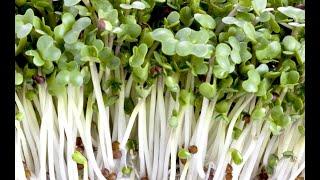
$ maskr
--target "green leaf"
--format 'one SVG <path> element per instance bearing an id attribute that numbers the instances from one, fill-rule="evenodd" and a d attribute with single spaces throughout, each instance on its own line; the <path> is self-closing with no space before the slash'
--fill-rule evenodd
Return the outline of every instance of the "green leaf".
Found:
<path id="1" fill-rule="evenodd" d="M 269 71 L 269 67 L 265 64 L 260 64 L 256 69 L 260 75 L 263 75 Z"/>
<path id="2" fill-rule="evenodd" d="M 252 70 L 249 70 L 247 74 L 248 74 L 248 80 L 247 80 L 242 83 L 242 87 L 243 87 L 245 91 L 250 92 L 257 92 L 258 90 L 258 86 L 260 82 L 260 76 L 258 72 L 254 69 L 250 69 Z"/>
<path id="3" fill-rule="evenodd" d="M 135 85 L 135 90 L 137 94 L 137 96 L 141 98 L 145 98 L 149 95 L 151 91 L 151 87 L 150 87 L 147 89 L 146 89 L 142 87 L 137 85 L 136 87 Z"/>
<path id="4" fill-rule="evenodd" d="M 239 0 L 239 5 L 245 7 L 250 7 L 251 5 L 251 0 Z"/>
<path id="5" fill-rule="evenodd" d="M 174 78 L 170 76 L 168 76 L 167 78 L 166 76 L 165 83 L 169 91 L 176 92 L 180 91 L 178 90 L 180 89 L 178 84 Z"/>
<path id="6" fill-rule="evenodd" d="M 270 17 L 270 12 L 266 11 L 265 11 L 260 14 L 260 15 L 257 19 L 258 21 L 263 22 L 268 22 L 270 20 L 271 16 Z"/>
<path id="7" fill-rule="evenodd" d="M 240 129 L 236 127 L 234 127 L 233 131 L 232 136 L 234 140 L 238 140 L 242 132 L 241 129 Z"/>
<path id="8" fill-rule="evenodd" d="M 23 22 L 19 21 L 17 22 L 16 20 L 15 27 L 15 33 L 16 33 L 18 38 L 21 39 L 25 37 L 27 37 L 27 36 L 31 31 L 33 27 L 32 24 L 28 23 L 27 24 L 23 24 Z"/>
<path id="9" fill-rule="evenodd" d="M 23 75 L 20 73 L 15 71 L 15 85 L 19 85 L 23 83 Z"/>
<path id="10" fill-rule="evenodd" d="M 251 41 L 256 42 L 255 33 L 255 29 L 253 25 L 251 24 L 253 23 L 245 22 L 243 26 L 243 29 L 246 35 Z"/>
<path id="11" fill-rule="evenodd" d="M 51 36 L 45 35 L 44 35 L 40 37 L 37 42 L 37 47 L 40 52 L 41 56 L 46 60 L 53 61 L 55 61 L 59 59 L 61 55 L 61 50 L 54 46 L 54 41 Z"/>
<path id="12" fill-rule="evenodd" d="M 79 15 L 84 16 L 90 16 L 91 14 L 85 6 L 77 5 L 73 6 L 77 9 L 78 9 L 79 13 Z"/>
<path id="13" fill-rule="evenodd" d="M 144 67 L 136 66 L 138 67 L 133 67 L 133 72 L 134 80 L 140 83 L 142 83 L 146 81 L 148 77 L 149 63 L 147 63 Z"/>
<path id="14" fill-rule="evenodd" d="M 70 82 L 72 85 L 77 86 L 77 87 L 82 85 L 83 83 L 83 78 L 84 80 L 83 76 L 80 71 L 76 70 L 74 70 L 70 72 Z"/>
<path id="15" fill-rule="evenodd" d="M 262 120 L 266 115 L 266 109 L 261 107 L 258 107 L 254 109 L 251 115 L 251 118 L 254 120 Z"/>
<path id="16" fill-rule="evenodd" d="M 301 45 L 300 44 L 293 36 L 287 35 L 289 36 L 284 37 L 283 41 L 282 42 L 284 46 L 285 50 L 295 52 L 299 50 Z"/>
<path id="17" fill-rule="evenodd" d="M 216 86 L 215 84 L 211 85 L 210 83 L 206 82 L 204 83 L 203 83 L 199 86 L 199 90 L 200 94 L 209 99 L 213 98 L 216 93 L 217 89 L 216 91 Z"/>
<path id="18" fill-rule="evenodd" d="M 195 20 L 202 26 L 202 27 L 210 29 L 214 29 L 216 25 L 216 23 L 214 19 L 210 16 L 206 14 L 201 14 L 197 13 L 195 14 L 194 15 Z"/>
<path id="19" fill-rule="evenodd" d="M 180 14 L 176 11 L 172 11 L 168 16 L 167 19 L 169 23 L 169 24 L 173 24 L 178 23 L 180 18 Z"/>
<path id="20" fill-rule="evenodd" d="M 239 27 L 243 27 L 244 22 L 239 20 L 234 17 L 230 17 L 228 16 L 223 18 L 222 17 L 222 22 L 225 24 L 231 25 L 234 24 L 238 26 Z"/>
<path id="21" fill-rule="evenodd" d="M 176 53 L 180 56 L 186 56 L 191 54 L 193 50 L 193 44 L 191 42 L 187 41 L 179 41 L 176 45 Z"/>
<path id="22" fill-rule="evenodd" d="M 238 51 L 240 51 L 240 43 L 237 39 L 236 37 L 232 36 L 230 36 L 228 40 L 228 42 L 231 46 L 233 50 Z"/>
<path id="23" fill-rule="evenodd" d="M 209 45 L 201 44 L 194 44 L 192 50 L 192 54 L 198 57 L 209 58 L 207 57 L 206 57 L 209 51 Z"/>
<path id="24" fill-rule="evenodd" d="M 183 7 L 180 11 L 180 19 L 182 23 L 186 26 L 190 26 L 192 24 L 193 20 L 192 11 L 190 7 L 187 6 Z"/>
<path id="25" fill-rule="evenodd" d="M 90 0 L 91 3 L 94 8 L 97 12 L 100 10 L 104 10 L 102 11 L 107 12 L 112 11 L 113 7 L 111 3 L 107 0 Z"/>
<path id="26" fill-rule="evenodd" d="M 146 44 L 143 43 L 138 46 L 139 47 L 135 46 L 133 49 L 133 55 L 129 58 L 129 62 L 130 66 L 135 67 L 141 66 L 143 64 L 145 56 L 146 56 L 148 49 L 148 48 Z"/>
<path id="27" fill-rule="evenodd" d="M 243 162 L 243 158 L 241 154 L 238 150 L 234 149 L 232 149 L 231 154 L 232 159 L 235 164 L 239 165 Z"/>
<path id="28" fill-rule="evenodd" d="M 257 14 L 260 14 L 267 6 L 267 0 L 253 0 L 252 2 L 252 6 L 254 10 Z"/>
<path id="29" fill-rule="evenodd" d="M 283 109 L 280 105 L 278 105 L 274 107 L 271 110 L 271 116 L 274 121 L 275 125 L 282 127 L 285 127 L 290 123 L 291 119 L 289 115 L 284 114 Z"/>
<path id="30" fill-rule="evenodd" d="M 283 71 L 295 70 L 297 69 L 296 66 L 295 62 L 293 60 L 287 59 L 283 61 L 280 69 L 281 73 Z"/>
<path id="31" fill-rule="evenodd" d="M 230 56 L 231 56 L 231 60 L 236 64 L 240 64 L 242 60 L 240 54 L 240 52 L 236 50 L 232 50 Z"/>
<path id="32" fill-rule="evenodd" d="M 171 118 L 170 116 L 169 122 L 169 126 L 172 128 L 176 128 L 177 127 L 179 122 L 178 123 L 178 118 L 176 116 L 172 116 Z"/>
<path id="33" fill-rule="evenodd" d="M 120 7 L 124 9 L 128 10 L 133 8 L 132 5 L 128 4 L 120 4 Z"/>
<path id="34" fill-rule="evenodd" d="M 304 22 L 305 18 L 305 11 L 301 9 L 290 6 L 286 6 L 288 7 L 279 7 L 276 9 L 285 15 L 289 17 L 294 19 L 297 22 Z"/>
<path id="35" fill-rule="evenodd" d="M 72 159 L 78 164 L 82 164 L 83 165 L 87 163 L 87 159 L 78 151 L 75 151 L 72 155 Z"/>
<path id="36" fill-rule="evenodd" d="M 281 131 L 281 126 L 279 126 L 273 122 L 270 122 L 270 127 L 269 128 L 271 131 L 273 135 L 279 135 Z"/>
<path id="37" fill-rule="evenodd" d="M 135 1 L 131 4 L 132 8 L 136 9 L 141 10 L 145 9 L 146 7 L 144 3 L 139 1 Z"/>
<path id="38" fill-rule="evenodd" d="M 304 64 L 305 60 L 305 43 L 304 39 L 301 43 L 301 47 L 297 52 L 297 58 L 298 62 L 300 65 Z"/>
<path id="39" fill-rule="evenodd" d="M 303 125 L 299 125 L 301 126 L 298 126 L 298 130 L 302 136 L 303 135 L 305 134 L 305 129 Z"/>
<path id="40" fill-rule="evenodd" d="M 91 22 L 90 18 L 86 17 L 83 17 L 79 19 L 73 24 L 71 31 L 70 29 L 69 33 L 68 31 L 64 37 L 64 41 L 67 43 L 71 44 L 76 42 L 77 41 L 80 34 L 82 30 L 83 30 L 88 27 L 91 23 Z"/>
<path id="41" fill-rule="evenodd" d="M 178 152 L 178 157 L 181 159 L 187 159 L 191 157 L 191 153 L 184 149 L 180 149 Z"/>
<path id="42" fill-rule="evenodd" d="M 36 50 L 29 50 L 24 53 L 29 56 L 33 56 L 33 63 L 37 66 L 39 67 L 44 65 L 45 62 L 40 55 Z"/>
<path id="43" fill-rule="evenodd" d="M 152 33 L 152 37 L 154 40 L 162 42 L 162 43 L 169 40 L 174 38 L 174 37 L 173 33 L 169 30 L 164 28 L 157 28 L 159 29 L 155 29 Z"/>
<path id="44" fill-rule="evenodd" d="M 93 46 L 87 45 L 89 46 L 85 46 L 81 49 L 80 53 L 82 62 L 83 61 L 95 61 L 97 60 L 98 52 L 98 51 L 95 46 Z"/>
<path id="45" fill-rule="evenodd" d="M 191 60 L 192 65 L 191 66 L 193 70 L 195 73 L 195 75 L 199 74 L 203 74 L 207 73 L 208 69 L 208 66 L 205 64 L 203 59 L 201 58 L 200 58 L 193 56 Z"/>
<path id="46" fill-rule="evenodd" d="M 129 167 L 126 166 L 122 168 L 121 172 L 125 175 L 130 175 L 132 171 L 132 169 L 133 168 Z"/>
<path id="47" fill-rule="evenodd" d="M 221 114 L 227 113 L 229 110 L 231 103 L 226 100 L 221 100 L 223 101 L 218 102 L 215 107 L 215 111 Z"/>
<path id="48" fill-rule="evenodd" d="M 186 27 L 181 29 L 175 34 L 175 38 L 181 41 L 190 41 L 190 38 L 191 34 L 195 31 L 189 28 L 190 27 Z M 197 37 L 196 38 L 200 37 L 196 35 L 198 35 L 198 34 L 193 35 Z"/>
<path id="49" fill-rule="evenodd" d="M 64 5 L 68 7 L 73 6 L 79 3 L 81 0 L 64 0 Z"/>
<path id="50" fill-rule="evenodd" d="M 161 49 L 164 54 L 169 55 L 174 55 L 176 51 L 176 45 L 178 42 L 178 40 L 174 39 L 167 39 L 167 40 L 162 42 Z"/>
<path id="51" fill-rule="evenodd" d="M 283 72 L 281 73 L 280 82 L 281 85 L 290 85 L 298 83 L 300 76 L 298 72 L 296 71 L 292 71 L 288 72 Z"/>
<path id="52" fill-rule="evenodd" d="M 219 66 L 220 65 L 214 65 L 213 68 L 213 72 L 215 76 L 219 79 L 223 79 L 227 77 L 228 75 L 228 71 L 227 71 Z"/>
<path id="53" fill-rule="evenodd" d="M 184 89 L 180 91 L 179 99 L 179 103 L 183 106 L 190 105 L 192 104 L 194 100 L 194 96 L 193 96 L 192 92 L 187 91 L 187 90 Z"/>
<path id="54" fill-rule="evenodd" d="M 69 83 L 70 79 L 70 72 L 66 70 L 63 70 L 59 72 L 56 76 L 56 82 L 61 85 L 67 85 Z"/>
<path id="55" fill-rule="evenodd" d="M 249 50 L 248 52 L 247 45 L 247 44 L 243 42 L 241 42 L 240 45 L 240 55 L 243 63 L 244 62 L 245 62 L 252 58 L 252 54 L 251 54 Z"/>
<path id="56" fill-rule="evenodd" d="M 277 41 L 273 41 L 265 48 L 260 50 L 256 50 L 256 56 L 258 60 L 272 59 L 277 57 L 281 52 L 281 46 L 279 42 Z"/>
<path id="57" fill-rule="evenodd" d="M 231 48 L 226 44 L 225 43 L 221 43 L 217 45 L 216 48 L 215 54 L 216 56 L 225 57 L 229 56 L 231 52 Z"/>

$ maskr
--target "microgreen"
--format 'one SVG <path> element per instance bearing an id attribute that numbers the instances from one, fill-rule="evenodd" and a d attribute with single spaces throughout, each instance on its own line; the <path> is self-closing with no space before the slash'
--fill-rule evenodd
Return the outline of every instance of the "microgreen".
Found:
<path id="1" fill-rule="evenodd" d="M 214 171 L 214 179 L 251 179 L 258 175 L 263 179 L 293 179 L 304 170 L 305 119 L 304 115 L 305 47 L 305 18 L 304 1 L 292 1 L 242 0 L 237 1 L 217 0 L 206 1 L 156 0 L 95 0 L 33 1 L 16 0 L 15 31 L 15 122 L 17 179 L 121 179 L 125 178 L 142 179 L 210 179 Z"/>

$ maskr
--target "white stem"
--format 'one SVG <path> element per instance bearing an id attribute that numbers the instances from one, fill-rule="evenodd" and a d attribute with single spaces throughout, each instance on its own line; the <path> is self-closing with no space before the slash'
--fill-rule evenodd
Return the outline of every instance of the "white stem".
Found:
<path id="1" fill-rule="evenodd" d="M 66 166 L 64 156 L 64 146 L 65 142 L 64 127 L 66 126 L 65 123 L 67 121 L 66 110 L 64 101 L 63 97 L 59 96 L 58 97 L 58 108 L 59 130 L 59 135 L 60 133 L 59 140 L 59 160 L 61 176 L 62 180 L 66 180 L 67 179 L 66 172 Z"/>
<path id="2" fill-rule="evenodd" d="M 106 148 L 107 156 L 108 164 L 107 164 L 110 169 L 113 169 L 114 165 L 112 147 L 111 136 L 109 124 L 109 118 L 105 115 L 107 115 L 102 96 L 100 84 L 99 82 L 97 70 L 95 65 L 93 61 L 89 63 L 90 67 L 92 80 L 94 88 L 94 93 L 97 100 L 98 107 L 99 111 L 99 116 L 102 127 L 100 128 L 104 128 L 106 132 L 107 136 L 105 137 L 107 150 Z"/>
<path id="3" fill-rule="evenodd" d="M 157 110 L 159 110 L 160 126 L 160 148 L 159 163 L 158 168 L 159 166 L 158 172 L 157 179 L 163 179 L 164 171 L 168 171 L 162 168 L 164 168 L 165 159 L 165 155 L 167 144 L 166 140 L 167 132 L 167 126 L 166 112 L 164 100 L 163 87 L 163 80 L 161 77 L 159 80 L 158 78 L 158 83 L 157 102 Z"/>
<path id="4" fill-rule="evenodd" d="M 144 102 L 144 99 L 140 99 L 138 103 L 133 110 L 129 119 L 127 127 L 122 139 L 120 143 L 120 149 L 125 150 L 125 147 L 130 135 L 132 129 L 136 118 L 141 107 L 142 107 L 142 103 Z"/>
<path id="5" fill-rule="evenodd" d="M 156 86 L 152 86 L 151 93 L 150 101 L 149 116 L 148 120 L 149 124 L 149 130 L 148 134 L 149 140 L 148 148 L 149 146 L 150 156 L 153 157 L 154 155 L 153 151 L 154 145 L 153 146 L 154 142 L 155 124 L 155 117 L 156 95 Z"/>
<path id="6" fill-rule="evenodd" d="M 48 110 L 48 119 L 46 120 L 48 125 L 48 158 L 49 170 L 49 174 L 50 180 L 55 180 L 54 160 L 53 143 L 53 121 L 54 123 L 53 114 L 53 106 L 51 100 L 52 100 L 50 96 L 48 95 L 47 94 L 48 100 L 47 108 Z"/>
<path id="7" fill-rule="evenodd" d="M 24 168 L 21 157 L 21 151 L 20 136 L 18 131 L 16 128 L 15 135 L 15 172 L 16 180 L 26 180 L 26 178 Z M 16 122 L 16 127 L 17 125 L 20 122 Z"/>
<path id="8" fill-rule="evenodd" d="M 180 180 L 185 180 L 189 166 L 190 162 L 188 159 L 186 163 L 184 166 L 182 173 L 181 172 Z"/>
<path id="9" fill-rule="evenodd" d="M 298 177 L 301 172 L 305 169 L 305 163 L 304 161 L 297 171 L 292 174 L 290 180 L 293 180 Z"/>
<path id="10" fill-rule="evenodd" d="M 231 120 L 231 121 L 229 125 L 226 137 L 225 143 L 223 148 L 222 157 L 221 156 L 217 165 L 217 169 L 213 180 L 221 179 L 219 178 L 223 175 L 222 171 L 226 168 L 224 164 L 224 162 L 227 155 L 228 157 L 227 151 L 230 145 L 232 138 L 232 134 L 235 123 L 238 117 L 245 107 L 246 107 L 253 97 L 253 95 L 250 95 L 247 99 L 240 107 L 235 113 L 235 114 Z"/>
<path id="11" fill-rule="evenodd" d="M 130 96 L 131 88 L 133 80 L 133 78 L 132 74 L 131 74 L 126 84 L 125 89 L 125 97 L 129 97 Z"/>

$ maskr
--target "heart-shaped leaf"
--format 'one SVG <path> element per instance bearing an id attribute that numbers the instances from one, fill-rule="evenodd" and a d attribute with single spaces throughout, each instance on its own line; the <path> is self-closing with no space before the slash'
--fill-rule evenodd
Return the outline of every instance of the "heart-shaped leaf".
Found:
<path id="1" fill-rule="evenodd" d="M 216 23 L 214 19 L 210 16 L 206 14 L 201 14 L 197 13 L 195 14 L 194 15 L 195 20 L 202 26 L 202 27 L 210 29 L 214 29 L 216 25 Z"/>
<path id="2" fill-rule="evenodd" d="M 18 38 L 20 39 L 26 37 L 31 31 L 33 27 L 32 24 L 28 23 L 27 24 L 23 24 L 23 22 L 19 21 L 17 22 L 16 20 L 15 27 L 15 33 L 16 33 Z"/>
<path id="3" fill-rule="evenodd" d="M 250 92 L 257 92 L 258 90 L 258 86 L 260 82 L 260 76 L 256 69 L 252 69 L 250 70 L 249 70 L 247 74 L 248 74 L 248 79 L 242 83 L 242 86 L 245 91 Z"/>
<path id="4" fill-rule="evenodd" d="M 192 53 L 193 48 L 193 44 L 191 42 L 187 41 L 179 41 L 176 45 L 176 53 L 180 56 L 186 56 Z"/>
<path id="5" fill-rule="evenodd" d="M 29 50 L 24 53 L 29 56 L 33 56 L 33 63 L 37 66 L 39 67 L 44 65 L 45 62 L 40 55 L 36 50 Z"/>
<path id="6" fill-rule="evenodd" d="M 40 53 L 43 58 L 43 59 L 51 61 L 55 61 L 59 59 L 61 55 L 61 50 L 54 46 L 54 41 L 51 36 L 46 35 L 44 35 L 40 37 L 37 42 L 37 47 Z"/>
<path id="7" fill-rule="evenodd" d="M 300 76 L 298 72 L 296 71 L 292 71 L 288 72 L 283 72 L 281 73 L 280 82 L 281 85 L 292 85 L 298 83 Z"/>
<path id="8" fill-rule="evenodd" d="M 216 86 L 215 84 L 211 85 L 210 83 L 206 82 L 204 83 L 203 83 L 199 86 L 199 90 L 200 94 L 209 99 L 213 98 L 216 93 Z"/>
<path id="9" fill-rule="evenodd" d="M 281 46 L 279 42 L 277 41 L 273 41 L 265 48 L 260 50 L 256 50 L 256 56 L 258 60 L 272 59 L 277 57 L 281 52 Z"/>
<path id="10" fill-rule="evenodd" d="M 167 40 L 162 42 L 161 49 L 164 54 L 169 55 L 174 55 L 176 51 L 176 45 L 178 42 L 178 40 L 174 39 L 167 39 Z"/>
<path id="11" fill-rule="evenodd" d="M 152 35 L 151 33 L 153 39 L 157 41 L 163 42 L 169 40 L 169 39 L 173 39 L 174 37 L 173 33 L 169 30 L 164 28 L 157 28 L 159 29 L 155 29 L 152 33 Z"/>
<path id="12" fill-rule="evenodd" d="M 73 24 L 71 31 L 70 29 L 69 33 L 68 31 L 64 37 L 64 41 L 67 43 L 71 44 L 76 42 L 77 41 L 80 34 L 82 30 L 83 30 L 88 27 L 91 23 L 91 22 L 90 18 L 86 17 L 83 17 L 79 19 Z"/>
<path id="13" fill-rule="evenodd" d="M 144 61 L 144 59 L 147 53 L 148 49 L 147 45 L 143 43 L 138 46 L 139 47 L 134 47 L 133 50 L 133 55 L 129 58 L 129 62 L 131 67 L 137 67 L 142 65 Z"/>
<path id="14" fill-rule="evenodd" d="M 286 6 L 288 7 L 279 7 L 277 8 L 278 10 L 279 11 L 285 15 L 289 17 L 294 19 L 297 22 L 304 22 L 305 18 L 305 11 L 301 9 L 290 6 Z"/>
<path id="15" fill-rule="evenodd" d="M 285 50 L 289 51 L 294 52 L 298 51 L 301 45 L 300 44 L 294 37 L 289 35 L 289 36 L 284 37 L 283 41 L 282 42 L 284 46 Z"/>

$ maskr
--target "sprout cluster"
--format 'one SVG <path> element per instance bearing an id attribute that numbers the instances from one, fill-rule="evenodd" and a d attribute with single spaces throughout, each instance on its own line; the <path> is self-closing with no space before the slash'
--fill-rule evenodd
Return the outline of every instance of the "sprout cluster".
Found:
<path id="1" fill-rule="evenodd" d="M 36 0 L 16 0 L 15 33 L 15 143 L 16 179 L 22 179 L 114 179 L 211 179 L 215 180 L 230 179 L 293 179 L 304 175 L 305 160 L 304 107 L 305 19 L 304 1 L 298 0 L 279 1 L 255 0 L 165 0 L 70 0 L 58 1 Z"/>

